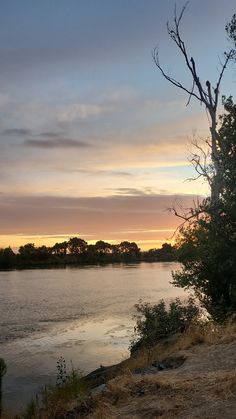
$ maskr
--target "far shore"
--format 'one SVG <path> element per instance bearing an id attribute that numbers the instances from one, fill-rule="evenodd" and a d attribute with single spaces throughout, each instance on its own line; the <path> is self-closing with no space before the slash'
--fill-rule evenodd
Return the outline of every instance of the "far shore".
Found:
<path id="1" fill-rule="evenodd" d="M 146 251 L 142 251 L 138 247 L 136 243 L 127 241 L 114 245 L 101 241 L 98 242 L 94 245 L 89 245 L 82 239 L 75 237 L 66 242 L 58 243 L 51 247 L 42 246 L 36 247 L 32 242 L 20 247 L 17 253 L 14 253 L 11 247 L 0 249 L 0 270 L 11 269 L 26 269 L 39 268 L 77 266 L 114 264 L 127 263 L 154 262 L 167 262 L 176 261 L 176 251 L 175 247 L 168 243 L 164 243 L 161 248 L 156 248 Z"/>

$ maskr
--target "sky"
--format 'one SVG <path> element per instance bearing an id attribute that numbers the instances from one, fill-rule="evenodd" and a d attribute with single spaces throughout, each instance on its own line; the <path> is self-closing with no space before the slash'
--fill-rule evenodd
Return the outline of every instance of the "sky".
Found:
<path id="1" fill-rule="evenodd" d="M 163 242 L 173 240 L 172 235 L 180 221 L 167 210 L 175 203 L 189 207 L 194 197 L 208 194 L 208 187 L 201 181 L 190 182 L 185 180 L 195 176 L 189 160 L 193 138 L 203 139 L 208 136 L 208 120 L 204 107 L 194 100 L 186 107 L 188 97 L 181 91 L 170 85 L 160 74 L 153 61 L 151 51 L 158 45 L 161 63 L 167 72 L 191 88 L 191 81 L 181 57 L 167 34 L 166 21 L 172 22 L 175 2 L 170 0 L 22 0 L 0 0 L 0 247 L 17 247 L 28 242 L 49 245 L 78 236 L 91 243 L 101 239 L 109 242 L 136 241 L 142 249 L 160 247 Z M 225 25 L 236 11 L 235 0 L 191 0 L 182 20 L 181 30 L 190 56 L 194 56 L 202 81 L 209 79 L 214 84 L 218 77 L 222 53 L 230 47 L 225 30 Z M 236 66 L 230 63 L 223 79 L 221 93 L 234 95 L 236 78 Z M 177 10 L 185 4 L 177 0 Z"/>

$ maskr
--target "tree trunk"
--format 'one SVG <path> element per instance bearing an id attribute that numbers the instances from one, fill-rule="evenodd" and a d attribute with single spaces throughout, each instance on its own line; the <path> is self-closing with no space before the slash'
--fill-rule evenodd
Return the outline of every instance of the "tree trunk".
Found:
<path id="1" fill-rule="evenodd" d="M 218 153 L 217 146 L 218 134 L 216 128 L 217 125 L 216 120 L 216 113 L 214 110 L 210 109 L 211 125 L 210 129 L 211 137 L 211 159 L 213 164 L 214 172 L 212 180 L 211 189 L 211 201 L 212 205 L 213 205 L 217 204 L 219 200 L 220 190 L 220 167 Z"/>

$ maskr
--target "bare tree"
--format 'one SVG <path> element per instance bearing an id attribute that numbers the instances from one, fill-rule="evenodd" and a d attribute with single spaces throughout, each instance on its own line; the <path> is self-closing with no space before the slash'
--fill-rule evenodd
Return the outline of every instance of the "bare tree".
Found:
<path id="1" fill-rule="evenodd" d="M 206 80 L 205 87 L 202 83 L 198 74 L 194 58 L 189 56 L 185 43 L 182 38 L 180 31 L 180 24 L 188 3 L 187 2 L 178 15 L 176 7 L 174 13 L 174 21 L 172 27 L 167 21 L 167 31 L 170 37 L 176 45 L 182 56 L 192 79 L 192 86 L 189 88 L 168 74 L 160 63 L 159 56 L 159 52 L 157 46 L 152 53 L 154 61 L 158 69 L 164 78 L 172 84 L 186 92 L 188 96 L 187 106 L 189 104 L 192 97 L 198 100 L 202 104 L 204 104 L 210 119 L 210 127 L 211 140 L 208 144 L 210 148 L 211 152 L 212 170 L 213 168 L 212 178 L 210 182 L 211 192 L 211 202 L 213 205 L 217 203 L 219 199 L 221 182 L 221 169 L 219 160 L 217 143 L 218 139 L 217 126 L 217 109 L 219 100 L 220 86 L 224 72 L 230 59 L 233 59 L 234 51 L 232 48 L 229 52 L 225 52 L 223 62 L 221 62 L 221 68 L 218 79 L 214 87 L 209 80 Z M 206 177 L 206 168 L 202 166 L 199 156 L 196 154 L 193 158 L 192 162 L 198 174 Z"/>

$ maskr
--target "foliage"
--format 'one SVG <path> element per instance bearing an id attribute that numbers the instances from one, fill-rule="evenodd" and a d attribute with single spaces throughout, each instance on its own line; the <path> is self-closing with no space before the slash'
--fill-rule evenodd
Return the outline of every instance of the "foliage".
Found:
<path id="1" fill-rule="evenodd" d="M 0 267 L 4 268 L 8 268 L 14 266 L 14 265 L 16 261 L 16 257 L 14 253 L 10 247 L 8 247 L 4 249 L 0 249 Z"/>
<path id="2" fill-rule="evenodd" d="M 224 218 L 230 225 L 235 227 L 236 219 L 236 145 L 236 106 L 233 102 L 232 97 L 227 98 L 229 99 L 223 98 L 224 106 L 226 113 L 220 117 L 221 125 L 219 132 L 219 138 L 218 142 L 219 152 L 219 157 L 221 168 L 221 177 L 222 181 L 221 196 L 221 211 Z M 235 230 L 233 232 L 235 235 Z"/>
<path id="3" fill-rule="evenodd" d="M 228 35 L 230 39 L 235 45 L 236 47 L 236 13 L 235 13 L 232 18 L 230 22 L 226 25 L 226 30 Z"/>
<path id="4" fill-rule="evenodd" d="M 183 59 L 187 70 L 190 74 L 192 79 L 192 90 L 167 73 L 160 62 L 158 48 L 154 48 L 153 55 L 154 61 L 161 75 L 174 86 L 179 88 L 189 95 L 187 106 L 192 98 L 197 99 L 200 103 L 205 105 L 209 121 L 210 136 L 202 147 L 195 143 L 196 148 L 191 160 L 197 174 L 197 178 L 202 177 L 207 180 L 211 195 L 201 203 L 193 203 L 193 207 L 180 213 L 173 207 L 173 213 L 184 220 L 177 246 L 179 259 L 184 268 L 174 274 L 174 285 L 193 289 L 215 321 L 223 321 L 236 310 L 236 157 L 236 109 L 231 97 L 227 101 L 224 97 L 225 114 L 217 121 L 217 114 L 221 82 L 228 64 L 236 58 L 236 14 L 234 14 L 230 22 L 225 26 L 229 39 L 233 43 L 233 47 L 224 53 L 220 63 L 221 67 L 217 81 L 214 85 L 208 80 L 203 84 L 198 74 L 194 58 L 190 56 L 181 32 L 181 22 L 188 3 L 186 3 L 178 14 L 175 6 L 173 26 L 167 23 L 168 35 L 175 44 Z M 219 130 L 219 121 L 221 125 Z"/>
<path id="5" fill-rule="evenodd" d="M 188 299 L 187 303 L 182 303 L 178 298 L 174 300 L 167 306 L 164 300 L 160 300 L 158 304 L 152 305 L 148 303 L 139 302 L 135 307 L 138 313 L 135 317 L 136 321 L 135 332 L 135 337 L 130 346 L 131 353 L 135 351 L 142 346 L 152 346 L 158 342 L 161 339 L 185 329 L 192 321 L 198 317 L 200 311 L 193 298 Z"/>
<path id="6" fill-rule="evenodd" d="M 183 269 L 173 274 L 174 285 L 193 289 L 200 300 L 211 315 L 214 320 L 219 321 L 223 321 L 236 311 L 236 186 L 236 107 L 231 98 L 224 100 L 225 109 L 226 113 L 220 118 L 221 126 L 218 132 L 218 151 L 220 172 L 220 192 L 218 202 L 213 205 L 210 199 L 206 200 L 202 207 L 204 211 L 201 216 L 196 219 L 181 230 L 177 245 L 178 253 L 178 260 L 182 263 Z"/>
<path id="7" fill-rule="evenodd" d="M 164 243 L 160 249 L 156 249 L 156 248 L 148 250 L 148 251 L 144 253 L 144 260 L 152 262 L 153 261 L 172 261 L 176 260 L 176 252 L 175 247 L 174 247 L 170 244 Z"/>

